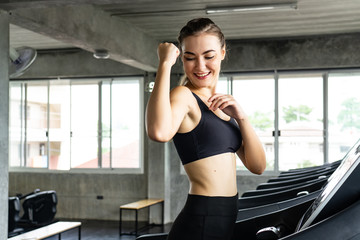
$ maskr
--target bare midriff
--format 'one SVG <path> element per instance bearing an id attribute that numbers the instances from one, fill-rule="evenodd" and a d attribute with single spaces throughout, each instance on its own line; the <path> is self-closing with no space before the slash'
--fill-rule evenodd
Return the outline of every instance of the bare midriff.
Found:
<path id="1" fill-rule="evenodd" d="M 236 173 L 236 160 L 235 153 L 225 153 L 216 155 L 198 160 L 184 165 L 184 168 L 188 176 L 190 183 L 190 194 L 208 196 L 233 196 L 237 194 Z"/>

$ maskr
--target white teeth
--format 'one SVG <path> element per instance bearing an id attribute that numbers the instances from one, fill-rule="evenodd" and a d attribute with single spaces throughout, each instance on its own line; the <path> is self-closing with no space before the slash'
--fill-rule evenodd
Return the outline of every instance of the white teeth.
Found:
<path id="1" fill-rule="evenodd" d="M 201 74 L 195 74 L 200 77 L 204 77 L 204 76 L 208 75 L 208 73 L 205 73 Z"/>

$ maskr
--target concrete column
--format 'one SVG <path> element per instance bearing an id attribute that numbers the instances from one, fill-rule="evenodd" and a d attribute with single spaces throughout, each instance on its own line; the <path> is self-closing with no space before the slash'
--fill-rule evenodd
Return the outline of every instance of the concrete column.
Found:
<path id="1" fill-rule="evenodd" d="M 9 78 L 8 74 L 9 48 L 9 20 L 8 13 L 0 10 L 0 77 L 0 144 L 0 207 L 0 239 L 7 239 L 8 225 L 8 175 L 9 131 Z"/>
<path id="2" fill-rule="evenodd" d="M 163 198 L 165 201 L 165 209 L 168 205 L 168 200 L 165 196 L 165 164 L 164 165 L 165 157 L 165 144 L 156 142 L 149 139 L 145 132 L 145 137 L 147 141 L 147 161 L 147 169 L 146 169 L 148 177 L 148 198 Z M 157 224 L 161 222 L 161 215 L 158 214 L 160 209 L 156 209 L 155 206 L 150 209 L 152 209 L 150 217 L 152 223 L 157 223 Z M 149 74 L 145 81 L 146 86 L 150 82 L 154 82 L 155 78 L 154 74 Z M 144 105 L 146 109 L 148 100 L 150 96 L 151 92 L 145 92 Z M 164 212 L 167 214 L 168 210 Z M 165 221 L 167 219 L 165 216 Z M 144 87 L 147 89 L 147 86 Z"/>

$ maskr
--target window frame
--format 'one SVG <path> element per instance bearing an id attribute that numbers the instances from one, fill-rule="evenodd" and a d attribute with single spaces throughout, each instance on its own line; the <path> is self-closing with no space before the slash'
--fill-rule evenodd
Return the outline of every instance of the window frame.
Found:
<path id="1" fill-rule="evenodd" d="M 274 139 L 274 145 L 275 157 L 274 170 L 266 170 L 262 175 L 269 176 L 277 175 L 282 171 L 279 168 L 279 137 L 278 133 L 279 129 L 279 89 L 278 82 L 280 74 L 290 76 L 292 75 L 297 76 L 302 74 L 305 75 L 321 75 L 323 80 L 323 88 L 322 90 L 323 98 L 323 162 L 324 164 L 329 162 L 329 120 L 328 111 L 329 107 L 328 96 L 328 82 L 330 74 L 360 74 L 360 68 L 344 68 L 342 69 L 321 69 L 305 70 L 301 69 L 299 70 L 281 70 L 259 71 L 234 72 L 228 73 L 222 73 L 222 76 L 227 77 L 230 85 L 232 87 L 232 82 L 234 77 L 239 76 L 243 78 L 247 76 L 249 77 L 260 76 L 273 76 L 275 95 L 275 107 L 274 132 L 275 130 Z M 245 170 L 237 170 L 237 176 L 252 175 L 249 171 Z M 233 92 L 233 89 L 230 90 Z"/>
<path id="2" fill-rule="evenodd" d="M 145 134 L 144 121 L 144 117 L 145 115 L 144 110 L 145 106 L 144 101 L 145 96 L 144 85 L 144 79 L 145 79 L 143 75 L 136 75 L 132 76 L 108 77 L 85 78 L 41 79 L 34 79 L 12 80 L 10 81 L 26 85 L 24 84 L 35 81 L 40 82 L 44 82 L 44 85 L 47 85 L 47 93 L 48 95 L 47 104 L 49 104 L 49 88 L 50 82 L 56 80 L 60 80 L 69 81 L 70 87 L 73 81 L 94 81 L 94 83 L 101 83 L 104 81 L 110 81 L 111 86 L 113 81 L 121 82 L 122 81 L 131 81 L 136 80 L 139 84 L 139 128 L 140 126 L 139 135 L 139 167 L 137 168 L 91 168 L 71 168 L 67 170 L 61 170 L 49 169 L 49 163 L 47 168 L 33 168 L 24 166 L 20 166 L 14 167 L 10 166 L 10 159 L 9 160 L 9 172 L 21 172 L 44 173 L 79 173 L 102 174 L 144 174 L 144 158 Z M 101 100 L 102 96 L 100 93 L 98 96 L 99 108 L 101 111 Z M 47 131 L 49 131 L 49 108 L 46 116 L 48 116 L 47 122 Z M 112 99 L 110 95 L 110 104 L 112 104 Z M 48 159 L 50 153 L 47 151 Z M 47 137 L 47 141 L 49 142 L 49 137 Z M 100 115 L 98 120 L 102 118 Z M 102 135 L 98 136 L 102 139 Z M 26 105 L 26 98 L 24 102 Z M 99 111 L 99 115 L 102 113 Z M 27 144 L 25 141 L 25 146 Z M 71 99 L 71 93 L 70 96 Z M 98 129 L 99 132 L 99 126 Z"/>

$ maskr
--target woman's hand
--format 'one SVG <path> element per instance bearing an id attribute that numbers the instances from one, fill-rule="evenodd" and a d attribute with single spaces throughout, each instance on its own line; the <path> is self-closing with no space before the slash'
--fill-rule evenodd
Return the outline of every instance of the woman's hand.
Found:
<path id="1" fill-rule="evenodd" d="M 266 158 L 265 153 L 260 140 L 256 134 L 254 130 L 241 107 L 237 102 L 231 95 L 219 94 L 215 94 L 208 99 L 211 104 L 209 108 L 214 111 L 218 109 L 222 110 L 223 112 L 236 120 L 239 126 L 243 141 L 242 145 L 237 152 L 238 155 L 246 167 L 253 173 L 257 174 L 261 174 L 265 170 L 266 164 Z"/>
<path id="2" fill-rule="evenodd" d="M 162 63 L 168 63 L 172 66 L 175 64 L 178 57 L 180 53 L 180 51 L 174 44 L 165 42 L 167 43 L 163 43 L 159 44 L 158 49 L 158 56 L 160 61 L 160 65 Z"/>
<path id="3" fill-rule="evenodd" d="M 216 93 L 208 99 L 208 102 L 211 103 L 209 107 L 210 110 L 215 111 L 218 109 L 222 110 L 224 113 L 233 118 L 237 120 L 241 120 L 245 118 L 246 116 L 243 110 L 236 100 L 234 98 L 232 95 L 229 95 Z"/>

